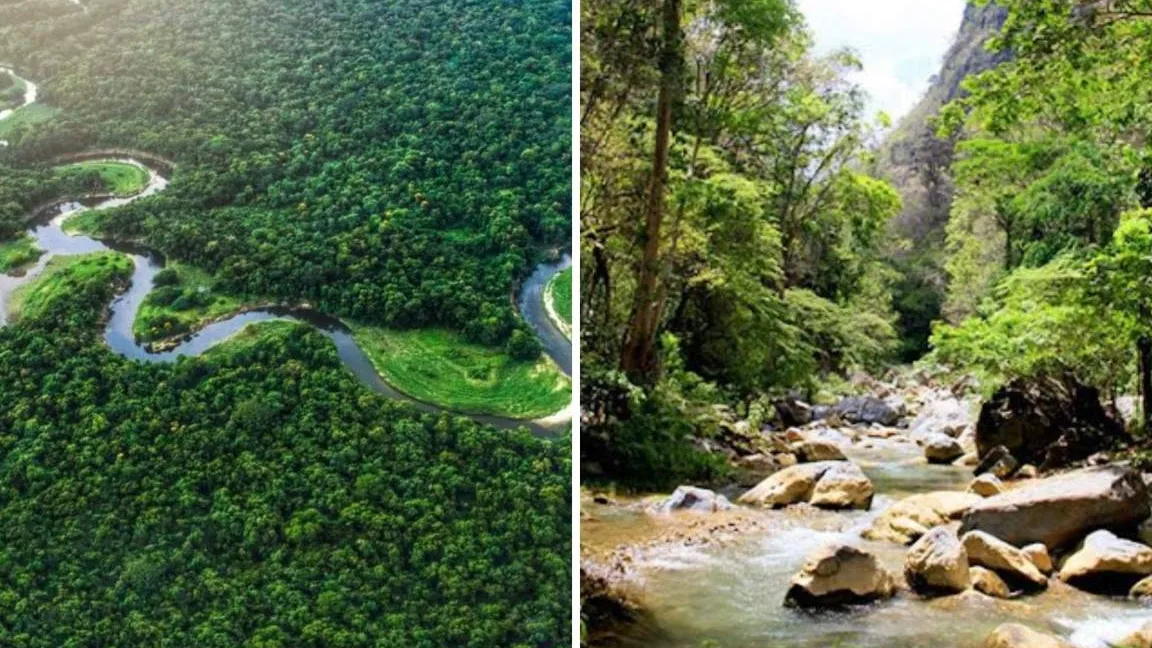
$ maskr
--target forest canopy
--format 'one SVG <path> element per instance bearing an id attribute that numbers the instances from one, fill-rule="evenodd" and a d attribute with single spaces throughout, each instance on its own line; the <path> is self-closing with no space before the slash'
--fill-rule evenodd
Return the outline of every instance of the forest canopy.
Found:
<path id="1" fill-rule="evenodd" d="M 989 389 L 1017 376 L 1070 375 L 1113 396 L 1142 393 L 1143 428 L 1147 433 L 1152 412 L 1152 297 L 1148 291 L 1150 242 L 1148 206 L 1152 206 L 1152 168 L 1146 148 L 1152 120 L 1147 108 L 1150 91 L 1147 45 L 1152 37 L 1152 5 L 1144 0 L 1088 4 L 1071 0 L 1043 3 L 1009 0 L 997 3 L 1008 9 L 1007 22 L 990 46 L 1012 55 L 1005 63 L 966 82 L 969 95 L 947 106 L 939 121 L 943 134 L 963 138 L 961 159 L 954 168 L 958 188 L 948 231 L 950 287 L 945 310 L 948 321 L 937 326 L 933 336 L 934 358 L 959 371 L 975 372 Z"/>
<path id="2" fill-rule="evenodd" d="M 551 646 L 569 643 L 569 444 L 533 438 L 527 431 L 496 431 L 463 418 L 426 416 L 363 389 L 341 364 L 328 340 L 303 325 L 264 324 L 202 357 L 162 366 L 124 360 L 99 342 L 99 314 L 131 271 L 127 258 L 80 257 L 51 282 L 34 285 L 24 319 L 0 331 L 0 478 L 0 645 L 53 648 L 64 645 L 249 646 Z"/>
<path id="3" fill-rule="evenodd" d="M 179 169 L 166 194 L 109 214 L 105 229 L 111 235 L 142 240 L 173 258 L 219 274 L 222 288 L 236 294 L 308 302 L 331 314 L 391 327 L 451 326 L 481 344 L 503 343 L 520 324 L 506 296 L 544 246 L 565 246 L 570 233 L 570 4 L 564 1 L 442 3 L 424 0 L 318 2 L 92 0 L 87 12 L 20 24 L 0 37 L 0 60 L 20 61 L 22 75 L 52 81 L 41 88 L 41 102 L 63 110 L 55 119 L 6 135 L 12 145 L 0 154 L 0 162 L 23 166 L 80 148 L 108 146 L 142 150 L 174 160 Z"/>
<path id="4" fill-rule="evenodd" d="M 25 647 L 91 646 L 322 647 L 558 646 L 570 644 L 570 440 L 534 438 L 526 429 L 499 431 L 462 416 L 425 414 L 366 389 L 348 371 L 330 340 L 304 325 L 281 322 L 250 328 L 202 356 L 161 364 L 132 361 L 115 354 L 102 337 L 109 304 L 130 279 L 133 264 L 123 255 L 61 256 L 16 296 L 17 317 L 0 336 L 0 644 Z M 139 182 L 124 169 L 61 167 L 67 154 L 97 150 L 161 161 L 173 171 L 168 189 L 120 208 L 83 213 L 84 223 L 105 237 L 158 250 L 171 262 L 150 308 L 225 308 L 256 303 L 302 304 L 369 327 L 446 329 L 495 354 L 540 359 L 540 349 L 509 297 L 539 258 L 570 241 L 570 3 L 563 0 L 433 2 L 429 0 L 101 0 L 0 2 L 0 60 L 40 86 L 39 102 L 0 124 L 0 261 L 18 266 L 30 256 L 27 218 L 46 202 L 109 190 L 133 193 Z M 14 88 L 0 85 L 0 109 Z"/>

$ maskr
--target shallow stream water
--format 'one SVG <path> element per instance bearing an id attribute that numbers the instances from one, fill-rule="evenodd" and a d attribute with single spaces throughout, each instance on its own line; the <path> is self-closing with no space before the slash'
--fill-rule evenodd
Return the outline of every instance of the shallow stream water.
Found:
<path id="1" fill-rule="evenodd" d="M 838 613 L 808 613 L 782 607 L 790 579 L 799 571 L 809 555 L 831 541 L 853 541 L 876 554 L 884 566 L 897 575 L 902 572 L 906 548 L 895 544 L 860 540 L 860 533 L 889 505 L 908 495 L 941 490 L 964 490 L 972 479 L 969 469 L 927 465 L 917 444 L 894 439 L 864 441 L 872 447 L 842 445 L 847 455 L 871 477 L 878 494 L 869 512 L 832 512 L 807 508 L 758 512 L 769 530 L 751 532 L 724 546 L 691 547 L 678 543 L 642 551 L 635 565 L 642 600 L 651 616 L 639 624 L 625 629 L 611 645 L 659 648 L 829 648 L 838 646 L 868 648 L 976 648 L 1000 623 L 1017 622 L 1064 637 L 1079 648 L 1106 648 L 1152 618 L 1152 606 L 1084 593 L 1054 581 L 1047 593 L 1006 602 L 972 592 L 928 601 L 903 592 L 897 599 Z M 651 534 L 655 521 L 639 507 L 604 507 L 593 505 L 584 507 L 598 521 L 584 526 L 587 544 L 613 545 Z"/>

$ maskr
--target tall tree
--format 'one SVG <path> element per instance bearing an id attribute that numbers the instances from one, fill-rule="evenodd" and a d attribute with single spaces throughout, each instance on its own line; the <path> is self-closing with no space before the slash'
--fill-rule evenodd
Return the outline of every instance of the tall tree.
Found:
<path id="1" fill-rule="evenodd" d="M 656 111 L 655 140 L 642 239 L 642 251 L 637 275 L 632 312 L 621 355 L 621 369 L 638 382 L 650 380 L 656 373 L 656 335 L 664 310 L 665 292 L 659 283 L 662 231 L 664 218 L 670 144 L 672 135 L 673 103 L 678 96 L 683 82 L 683 59 L 682 0 L 665 0 L 662 4 L 659 64 L 660 77 Z"/>

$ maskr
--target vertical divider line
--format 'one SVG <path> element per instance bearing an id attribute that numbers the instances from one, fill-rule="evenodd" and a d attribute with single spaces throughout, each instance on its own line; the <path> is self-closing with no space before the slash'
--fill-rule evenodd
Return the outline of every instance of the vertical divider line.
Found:
<path id="1" fill-rule="evenodd" d="M 572 557 L 572 648 L 579 648 L 581 624 L 580 619 L 580 460 L 581 380 L 580 345 L 582 325 L 580 320 L 581 306 L 581 248 L 579 210 L 581 185 L 580 180 L 581 157 L 579 124 L 580 108 L 580 80 L 581 58 L 580 53 L 581 17 L 579 0 L 572 0 L 571 9 L 572 21 L 572 89 L 571 93 L 572 157 L 572 196 L 571 200 L 573 284 L 572 311 L 573 315 L 571 330 L 574 362 L 571 381 L 573 414 L 571 427 L 572 477 L 571 501 Z"/>

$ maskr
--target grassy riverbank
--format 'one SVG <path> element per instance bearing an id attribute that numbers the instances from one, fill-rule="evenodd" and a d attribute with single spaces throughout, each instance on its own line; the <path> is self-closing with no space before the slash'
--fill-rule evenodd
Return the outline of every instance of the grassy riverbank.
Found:
<path id="1" fill-rule="evenodd" d="M 17 109 L 9 118 L 0 121 L 0 140 L 22 127 L 29 127 L 35 124 L 50 120 L 56 116 L 61 110 L 37 103 Z"/>
<path id="2" fill-rule="evenodd" d="M 70 295 L 91 293 L 90 284 L 103 284 L 113 280 L 130 277 L 133 269 L 132 261 L 121 253 L 103 252 L 89 255 L 55 257 L 48 262 L 42 275 L 15 292 L 9 305 L 9 314 L 13 320 L 38 317 L 57 300 L 65 299 Z"/>
<path id="3" fill-rule="evenodd" d="M 43 252 L 36 246 L 35 241 L 31 236 L 26 234 L 19 238 L 11 241 L 0 242 L 0 274 L 7 273 L 33 263 L 38 259 Z"/>
<path id="4" fill-rule="evenodd" d="M 244 305 L 240 300 L 213 291 L 214 280 L 207 272 L 185 264 L 172 263 L 156 277 L 154 288 L 145 299 L 133 323 L 133 332 L 138 340 L 148 342 L 167 338 L 185 333 L 205 323 L 236 312 Z"/>
<path id="5" fill-rule="evenodd" d="M 147 187 L 149 180 L 149 175 L 146 170 L 136 165 L 123 162 L 107 161 L 93 161 L 70 164 L 58 168 L 56 172 L 62 175 L 77 174 L 89 174 L 94 173 L 98 175 L 106 191 L 121 197 L 133 196 L 141 192 Z"/>
<path id="6" fill-rule="evenodd" d="M 571 400 L 571 383 L 548 358 L 543 356 L 537 361 L 515 361 L 502 350 L 468 343 L 454 332 L 438 329 L 399 331 L 373 327 L 354 326 L 355 340 L 367 354 L 382 377 L 396 388 L 416 398 L 455 410 L 525 419 L 542 418 L 563 409 Z"/>
<path id="7" fill-rule="evenodd" d="M 0 110 L 4 110 L 16 108 L 22 105 L 26 88 L 26 83 L 21 79 L 7 72 L 0 72 Z"/>
<path id="8" fill-rule="evenodd" d="M 546 296 L 552 300 L 552 307 L 566 325 L 571 326 L 572 322 L 572 301 L 573 271 L 571 267 L 558 273 L 550 280 L 546 289 Z"/>

